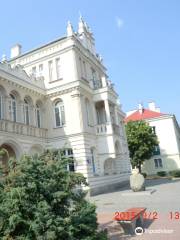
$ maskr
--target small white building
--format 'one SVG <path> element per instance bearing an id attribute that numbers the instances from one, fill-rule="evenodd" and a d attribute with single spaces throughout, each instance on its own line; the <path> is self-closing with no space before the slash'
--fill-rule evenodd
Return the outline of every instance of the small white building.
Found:
<path id="1" fill-rule="evenodd" d="M 74 32 L 72 25 L 68 22 L 66 36 L 22 54 L 21 46 L 18 44 L 11 49 L 11 59 L 7 61 L 4 55 L 0 67 L 0 147 L 5 147 L 8 151 L 10 156 L 15 156 L 18 160 L 23 153 L 33 154 L 42 152 L 45 148 L 58 148 L 65 149 L 65 153 L 73 158 L 73 163 L 70 167 L 70 169 L 84 174 L 88 181 L 91 194 L 96 194 L 124 184 L 128 181 L 131 170 L 124 127 L 124 114 L 119 103 L 118 96 L 106 73 L 106 69 L 101 58 L 96 52 L 93 34 L 87 24 L 81 17 L 78 26 L 78 31 Z M 6 164 L 6 159 L 1 160 Z"/>
<path id="2" fill-rule="evenodd" d="M 146 172 L 148 174 L 155 174 L 160 171 L 164 171 L 168 172 L 172 170 L 180 169 L 180 129 L 176 119 L 174 115 L 161 113 L 159 107 L 158 109 L 153 101 L 149 105 L 149 109 L 145 109 L 140 103 L 137 110 L 130 111 L 127 115 L 125 122 L 132 121 L 138 121 L 143 120 L 149 123 L 150 126 L 152 127 L 158 138 L 159 144 L 156 149 L 152 158 L 152 159 L 145 161 L 142 167 L 142 172 Z"/>

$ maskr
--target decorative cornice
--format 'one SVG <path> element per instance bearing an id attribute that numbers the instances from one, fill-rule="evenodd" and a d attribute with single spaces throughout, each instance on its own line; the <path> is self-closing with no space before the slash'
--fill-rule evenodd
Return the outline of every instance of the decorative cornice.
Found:
<path id="1" fill-rule="evenodd" d="M 53 93 L 48 94 L 47 93 L 46 98 L 53 97 L 54 97 L 65 94 L 75 91 L 80 90 L 80 87 L 79 86 L 76 86 L 69 88 L 57 91 Z"/>

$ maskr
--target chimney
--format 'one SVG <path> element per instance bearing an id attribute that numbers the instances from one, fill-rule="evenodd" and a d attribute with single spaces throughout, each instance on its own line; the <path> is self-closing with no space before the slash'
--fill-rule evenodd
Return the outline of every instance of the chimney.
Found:
<path id="1" fill-rule="evenodd" d="M 139 103 L 138 106 L 139 113 L 142 114 L 144 109 L 142 103 Z"/>
<path id="2" fill-rule="evenodd" d="M 149 102 L 148 107 L 149 105 L 149 110 L 157 112 L 160 112 L 160 108 L 157 108 L 155 102 Z"/>
<path id="3" fill-rule="evenodd" d="M 10 55 L 11 59 L 14 58 L 15 58 L 21 55 L 21 48 L 23 47 L 19 44 L 17 44 L 11 48 L 11 57 Z"/>

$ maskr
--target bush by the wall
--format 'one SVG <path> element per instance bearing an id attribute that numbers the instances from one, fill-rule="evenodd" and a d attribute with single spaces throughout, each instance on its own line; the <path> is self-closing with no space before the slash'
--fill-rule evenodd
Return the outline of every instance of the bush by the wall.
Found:
<path id="1" fill-rule="evenodd" d="M 163 177 L 167 175 L 167 172 L 165 171 L 159 171 L 158 173 L 157 171 L 157 175 Z"/>
<path id="2" fill-rule="evenodd" d="M 169 173 L 171 176 L 177 178 L 175 177 L 180 177 L 180 170 L 172 170 L 174 171 L 170 171 Z"/>
<path id="3" fill-rule="evenodd" d="M 147 177 L 147 173 L 141 173 L 144 177 L 145 179 Z"/>

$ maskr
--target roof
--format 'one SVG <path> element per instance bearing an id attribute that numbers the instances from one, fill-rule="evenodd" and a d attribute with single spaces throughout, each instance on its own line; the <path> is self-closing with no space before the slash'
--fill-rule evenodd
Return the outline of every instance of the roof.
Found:
<path id="1" fill-rule="evenodd" d="M 20 55 L 9 60 L 8 62 L 11 62 L 26 55 L 30 54 L 38 50 L 46 47 L 50 45 L 58 42 L 63 40 L 67 38 L 68 37 L 62 37 L 60 38 L 59 38 L 55 40 L 49 42 L 45 44 L 44 44 L 41 46 L 35 48 Z"/>
<path id="2" fill-rule="evenodd" d="M 163 113 L 152 111 L 147 109 L 143 109 L 142 112 L 142 113 L 138 110 L 133 113 L 127 117 L 125 118 L 125 122 L 132 121 L 138 121 L 147 119 L 156 118 L 166 115 L 168 115 Z"/>

